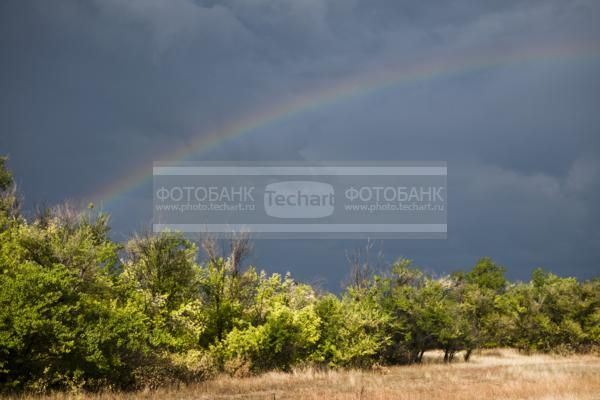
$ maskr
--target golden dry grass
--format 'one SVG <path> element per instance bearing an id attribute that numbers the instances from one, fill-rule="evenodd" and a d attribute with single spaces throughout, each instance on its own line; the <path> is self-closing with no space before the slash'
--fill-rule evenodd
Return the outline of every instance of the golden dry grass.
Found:
<path id="1" fill-rule="evenodd" d="M 423 365 L 389 367 L 379 368 L 373 371 L 332 371 L 298 370 L 291 373 L 269 373 L 254 377 L 241 379 L 222 376 L 210 381 L 177 389 L 164 389 L 152 392 L 124 393 L 107 393 L 90 396 L 95 400 L 190 399 L 300 399 L 304 400 L 319 399 L 413 399 L 417 400 L 444 399 L 522 399 L 567 400 L 600 399 L 600 358 L 586 355 L 559 357 L 544 355 L 524 356 L 512 350 L 492 350 L 475 354 L 469 363 L 457 361 L 447 366 L 441 362 L 441 354 L 436 352 L 426 353 Z M 90 397 L 85 395 L 59 394 L 44 397 L 45 400 L 67 400 Z"/>

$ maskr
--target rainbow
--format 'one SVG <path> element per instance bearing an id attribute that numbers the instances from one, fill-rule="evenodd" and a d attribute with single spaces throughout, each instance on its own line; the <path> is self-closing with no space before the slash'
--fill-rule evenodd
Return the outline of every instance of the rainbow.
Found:
<path id="1" fill-rule="evenodd" d="M 579 43 L 577 44 L 556 44 L 525 48 L 505 54 L 496 54 L 454 55 L 440 61 L 433 59 L 410 64 L 394 65 L 367 73 L 353 76 L 284 100 L 233 119 L 220 129 L 198 133 L 188 143 L 172 149 L 164 154 L 162 160 L 172 161 L 193 159 L 225 143 L 291 117 L 330 106 L 348 99 L 371 94 L 392 87 L 439 79 L 485 70 L 524 63 L 556 62 L 595 59 L 600 53 L 600 43 Z M 151 181 L 152 177 L 152 164 L 143 163 L 132 170 L 124 177 L 87 198 L 103 207 L 110 205 L 127 193 Z"/>

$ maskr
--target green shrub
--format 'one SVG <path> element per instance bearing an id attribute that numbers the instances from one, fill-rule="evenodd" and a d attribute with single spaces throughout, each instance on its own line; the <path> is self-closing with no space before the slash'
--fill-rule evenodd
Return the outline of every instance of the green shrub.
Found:
<path id="1" fill-rule="evenodd" d="M 370 367 L 376 365 L 420 362 L 425 350 L 442 349 L 448 362 L 458 350 L 466 350 L 466 360 L 473 349 L 508 345 L 526 352 L 540 351 L 567 354 L 574 352 L 598 352 L 600 348 L 600 278 L 581 283 L 573 278 L 562 278 L 539 269 L 534 271 L 529 282 L 509 283 L 504 276 L 504 269 L 488 258 L 481 258 L 471 271 L 436 277 L 411 266 L 411 260 L 400 260 L 376 276 L 361 269 L 357 280 L 339 296 L 329 293 L 317 295 L 311 286 L 294 281 L 290 276 L 240 268 L 240 260 L 246 250 L 243 241 L 231 246 L 231 254 L 218 256 L 211 251 L 205 264 L 197 264 L 197 247 L 178 233 L 136 236 L 123 247 L 109 239 L 108 215 L 95 213 L 92 206 L 82 211 L 66 206 L 44 211 L 31 223 L 19 215 L 18 198 L 4 159 L 0 157 L 0 388 L 2 392 L 157 388 L 164 385 L 208 379 L 223 371 L 238 377 L 274 369 L 287 371 L 297 365 L 314 364 L 329 367 Z"/>
<path id="2" fill-rule="evenodd" d="M 224 338 L 223 353 L 225 360 L 243 360 L 249 362 L 253 371 L 258 372 L 272 369 L 289 370 L 291 366 L 302 360 L 307 359 L 319 337 L 319 319 L 311 305 L 299 310 L 293 310 L 283 305 L 277 305 L 268 313 L 265 323 L 257 326 L 250 325 L 245 328 L 235 328 Z"/>

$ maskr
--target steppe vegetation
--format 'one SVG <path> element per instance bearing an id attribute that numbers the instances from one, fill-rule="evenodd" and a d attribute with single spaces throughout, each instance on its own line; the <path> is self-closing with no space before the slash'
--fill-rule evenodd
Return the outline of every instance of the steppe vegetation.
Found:
<path id="1" fill-rule="evenodd" d="M 600 396 L 599 361 L 595 354 L 600 343 L 600 278 L 582 282 L 537 268 L 527 282 L 510 282 L 505 278 L 504 269 L 489 258 L 481 258 L 471 269 L 442 276 L 425 273 L 404 258 L 376 271 L 359 256 L 352 258 L 351 281 L 339 296 L 294 280 L 290 275 L 270 274 L 250 266 L 241 268 L 251 245 L 245 238 L 233 240 L 224 252 L 216 241 L 204 238 L 195 243 L 176 233 L 137 235 L 122 245 L 109 238 L 109 217 L 90 206 L 83 211 L 67 206 L 40 209 L 35 215 L 25 219 L 19 208 L 19 197 L 4 159 L 0 159 L 0 390 L 7 395 L 42 393 L 58 398 L 98 392 L 98 398 L 241 398 L 337 398 L 591 398 Z"/>

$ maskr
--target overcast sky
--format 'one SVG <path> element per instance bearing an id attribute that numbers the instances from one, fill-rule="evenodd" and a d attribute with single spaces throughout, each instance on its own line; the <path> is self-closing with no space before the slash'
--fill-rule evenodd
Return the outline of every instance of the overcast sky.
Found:
<path id="1" fill-rule="evenodd" d="M 144 165 L 151 174 L 151 163 L 206 132 L 217 130 L 258 109 L 267 111 L 285 100 L 343 81 L 425 61 L 429 66 L 442 69 L 464 57 L 500 60 L 491 67 L 467 70 L 365 93 L 301 112 L 191 157 L 198 160 L 440 160 L 448 162 L 448 240 L 386 240 L 382 245 L 387 260 L 403 256 L 415 259 L 416 265 L 441 273 L 471 267 L 480 256 L 490 256 L 508 269 L 510 278 L 526 279 L 533 268 L 541 265 L 558 274 L 587 278 L 600 273 L 600 4 L 597 0 L 489 1 L 321 0 L 54 0 L 4 0 L 0 2 L 0 153 L 7 154 L 28 205 L 86 199 Z M 363 246 L 365 242 L 338 240 L 281 241 L 257 241 L 253 263 L 270 271 L 288 271 L 303 280 L 323 279 L 328 288 L 338 289 L 347 272 L 345 250 Z M 113 217 L 114 236 L 118 241 L 151 222 L 151 185 L 144 185 L 103 206 Z M 523 62 L 507 62 L 519 54 L 531 54 Z"/>

